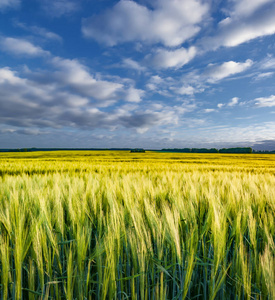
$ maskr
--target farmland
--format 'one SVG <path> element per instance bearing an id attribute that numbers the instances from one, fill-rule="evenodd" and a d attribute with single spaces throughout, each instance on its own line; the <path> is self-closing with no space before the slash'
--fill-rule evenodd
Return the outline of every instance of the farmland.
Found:
<path id="1" fill-rule="evenodd" d="M 53 152 L 0 153 L 0 296 L 5 299 L 206 299 L 275 299 L 275 155 L 237 154 L 199 154 L 146 152 L 142 153 L 131 153 L 124 151 L 57 151 Z"/>

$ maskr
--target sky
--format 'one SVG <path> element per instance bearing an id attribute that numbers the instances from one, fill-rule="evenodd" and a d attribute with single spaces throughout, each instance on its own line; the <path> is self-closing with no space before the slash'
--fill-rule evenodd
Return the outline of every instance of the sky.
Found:
<path id="1" fill-rule="evenodd" d="M 0 148 L 54 147 L 79 148 L 103 147 L 108 148 L 136 147 L 150 149 L 196 147 L 217 148 L 250 146 L 258 150 L 275 150 L 275 0 L 112 0 L 0 0 Z"/>

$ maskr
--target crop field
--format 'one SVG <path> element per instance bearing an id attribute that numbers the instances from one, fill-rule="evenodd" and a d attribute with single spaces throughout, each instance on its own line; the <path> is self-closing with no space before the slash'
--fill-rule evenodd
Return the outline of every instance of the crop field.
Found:
<path id="1" fill-rule="evenodd" d="M 120 300 L 133 299 L 141 300 L 174 299 L 275 299 L 275 155 L 243 154 L 199 154 L 147 152 L 143 153 L 130 153 L 126 151 L 57 151 L 53 152 L 0 153 L 0 299 L 114 299 Z"/>

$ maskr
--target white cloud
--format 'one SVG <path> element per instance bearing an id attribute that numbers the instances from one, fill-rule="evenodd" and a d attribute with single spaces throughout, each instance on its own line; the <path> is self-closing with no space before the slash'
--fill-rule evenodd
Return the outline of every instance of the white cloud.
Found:
<path id="1" fill-rule="evenodd" d="M 270 55 L 267 56 L 267 57 L 260 62 L 260 68 L 263 69 L 275 69 L 275 58 Z"/>
<path id="2" fill-rule="evenodd" d="M 0 40 L 0 44 L 2 47 L 2 49 L 9 53 L 17 55 L 24 55 L 36 57 L 37 56 L 42 56 L 49 55 L 50 53 L 37 46 L 34 45 L 30 42 L 26 40 L 17 38 L 5 37 Z"/>
<path id="3" fill-rule="evenodd" d="M 71 0 L 42 0 L 41 5 L 42 3 L 42 7 L 46 13 L 52 17 L 60 17 L 65 15 L 69 15 L 73 13 L 78 10 L 79 10 L 79 2 Z"/>
<path id="4" fill-rule="evenodd" d="M 220 81 L 233 75 L 243 72 L 252 66 L 253 60 L 248 59 L 244 62 L 239 62 L 231 61 L 225 62 L 221 64 L 210 64 L 206 67 L 204 73 L 200 70 L 193 70 L 184 74 L 181 78 L 168 80 L 166 77 L 164 81 L 160 86 L 162 89 L 167 88 L 171 91 L 173 91 L 177 94 L 182 95 L 192 95 L 203 92 L 209 88 L 209 84 L 215 84 Z M 153 83 L 153 87 L 157 90 L 157 85 Z M 150 84 L 152 83 L 150 79 Z"/>
<path id="5" fill-rule="evenodd" d="M 53 40 L 57 41 L 62 42 L 62 37 L 57 34 L 46 29 L 42 27 L 36 26 L 29 26 L 24 23 L 16 21 L 14 21 L 14 25 L 17 27 L 21 28 L 32 33 L 33 34 L 41 37 L 47 40 Z"/>
<path id="6" fill-rule="evenodd" d="M 142 101 L 142 97 L 145 95 L 145 91 L 144 91 L 140 89 L 136 89 L 132 87 L 130 87 L 126 92 L 125 100 L 129 102 L 135 102 L 137 103 Z"/>
<path id="7" fill-rule="evenodd" d="M 164 80 L 158 75 L 153 75 L 155 76 L 151 76 L 150 81 L 155 84 L 159 84 L 163 83 Z"/>
<path id="8" fill-rule="evenodd" d="M 261 73 L 256 75 L 255 80 L 259 80 L 271 77 L 273 76 L 274 72 L 264 72 L 266 73 Z"/>
<path id="9" fill-rule="evenodd" d="M 239 98 L 237 97 L 233 97 L 229 103 L 228 102 L 228 106 L 230 106 L 230 107 L 234 106 L 238 104 Z"/>
<path id="10" fill-rule="evenodd" d="M 1 93 L 0 91 L 1 105 L 8 110 L 6 110 L 6 114 L 22 109 L 22 117 L 25 112 L 30 117 L 35 110 L 42 112 L 47 107 L 57 105 L 65 105 L 69 107 L 81 106 L 87 104 L 88 100 L 82 96 L 76 95 L 67 91 L 63 91 L 59 85 L 55 83 L 42 84 L 38 81 L 20 77 L 17 72 L 13 71 L 9 68 L 2 68 L 0 71 L 0 79 Z M 31 110 L 26 111 L 26 107 Z M 4 108 L 3 111 L 5 115 Z"/>
<path id="11" fill-rule="evenodd" d="M 14 133 L 15 131 L 15 129 L 7 128 L 6 129 L 2 129 L 1 128 L 0 133 Z"/>
<path id="12" fill-rule="evenodd" d="M 89 72 L 88 68 L 76 60 L 72 60 L 55 57 L 48 60 L 54 67 L 53 72 L 41 73 L 37 72 L 33 74 L 30 69 L 25 73 L 23 77 L 9 68 L 0 68 L 0 123 L 22 128 L 50 127 L 55 128 L 63 127 L 100 128 L 126 127 L 139 128 L 145 126 L 149 128 L 155 126 L 156 122 L 163 122 L 152 113 L 147 112 L 146 117 L 142 117 L 142 111 L 134 107 L 121 111 L 117 108 L 111 108 L 114 103 L 122 99 L 131 102 L 140 102 L 145 93 L 143 90 L 133 88 L 133 87 L 128 88 L 123 84 L 96 78 Z M 110 107 L 107 113 L 99 109 L 99 107 Z M 137 122 L 133 121 L 137 116 Z"/>
<path id="13" fill-rule="evenodd" d="M 181 48 L 174 50 L 157 49 L 153 55 L 148 55 L 146 59 L 150 64 L 157 68 L 179 68 L 186 64 L 195 57 L 196 53 L 197 52 L 195 47 L 190 47 L 189 49 Z"/>
<path id="14" fill-rule="evenodd" d="M 50 99 L 44 95 L 48 95 L 50 91 L 45 87 L 44 89 L 40 89 L 37 85 L 30 81 L 25 78 L 19 77 L 16 72 L 13 71 L 8 68 L 2 68 L 0 71 L 0 111 L 1 111 L 0 116 L 6 118 L 21 117 L 14 122 L 21 122 L 20 118 L 29 118 L 34 113 L 41 112 L 42 107 L 40 107 L 41 102 L 46 101 L 46 102 Z"/>
<path id="15" fill-rule="evenodd" d="M 92 97 L 98 100 L 113 100 L 117 98 L 117 93 L 123 88 L 123 84 L 104 80 L 97 80 L 94 76 L 90 74 L 88 68 L 86 67 L 77 60 L 64 59 L 59 57 L 52 58 L 52 64 L 59 70 L 55 72 L 55 77 L 60 81 L 72 88 L 76 91 L 84 96 L 88 97 Z"/>
<path id="16" fill-rule="evenodd" d="M 249 59 L 247 59 L 244 63 L 232 61 L 224 62 L 223 64 L 219 65 L 211 65 L 213 64 L 208 65 L 208 69 L 205 74 L 206 77 L 208 77 L 207 82 L 212 83 L 214 83 L 222 79 L 230 76 L 244 71 L 253 65 L 253 61 Z"/>
<path id="17" fill-rule="evenodd" d="M 229 15 L 236 17 L 236 16 L 241 17 L 247 16 L 251 15 L 260 8 L 268 3 L 270 3 L 274 1 L 272 0 L 234 0 L 232 1 L 234 5 L 233 9 L 232 6 L 229 12 L 231 14 Z M 232 4 L 230 2 L 230 7 Z"/>
<path id="18" fill-rule="evenodd" d="M 151 83 L 147 83 L 146 86 L 147 89 L 151 91 L 155 91 L 157 88 L 157 86 L 155 84 Z"/>
<path id="19" fill-rule="evenodd" d="M 153 91 L 163 96 L 171 98 L 171 99 L 176 97 L 177 100 L 183 99 L 180 96 L 186 95 L 191 96 L 195 94 L 203 92 L 207 86 L 204 84 L 207 78 L 202 74 L 198 74 L 198 72 L 192 72 L 187 73 L 182 76 L 176 78 L 169 76 L 163 78 L 158 75 L 152 76 L 147 83 L 146 86 L 148 90 Z"/>
<path id="20" fill-rule="evenodd" d="M 35 131 L 38 128 L 61 128 L 68 127 L 72 128 L 93 129 L 104 128 L 109 130 L 121 127 L 132 128 L 142 131 L 158 125 L 174 123 L 176 119 L 176 110 L 165 108 L 158 112 L 148 109 L 145 110 L 136 105 L 120 106 L 104 111 L 99 109 L 100 105 L 96 105 L 88 98 L 73 92 L 66 85 L 66 91 L 60 81 L 56 80 L 56 76 L 51 76 L 46 83 L 43 79 L 40 83 L 40 76 L 35 77 L 36 73 L 31 75 L 32 79 L 21 77 L 15 72 L 8 68 L 1 68 L 0 73 L 0 123 L 9 126 L 13 126 L 24 130 L 30 128 Z M 124 97 L 128 93 L 129 101 L 138 102 L 143 95 L 143 91 L 137 89 L 131 88 L 124 91 Z M 86 74 L 79 74 L 81 79 L 87 80 Z"/>
<path id="21" fill-rule="evenodd" d="M 158 75 L 153 75 L 155 76 L 151 76 L 151 77 L 146 85 L 147 89 L 151 90 L 152 91 L 156 91 L 158 88 L 160 84 L 164 83 L 164 80 Z"/>
<path id="22" fill-rule="evenodd" d="M 93 38 L 100 42 L 104 43 L 111 46 L 124 42 L 141 41 L 151 43 L 156 43 L 160 42 L 167 46 L 178 46 L 190 38 L 197 34 L 200 30 L 199 24 L 201 23 L 208 12 L 209 6 L 205 1 L 197 0 L 187 0 L 183 1 L 175 0 L 164 0 L 154 1 L 150 3 L 153 7 L 153 10 L 147 7 L 130 0 L 120 0 L 113 8 L 104 12 L 103 14 L 83 20 L 82 31 L 85 37 Z"/>
<path id="23" fill-rule="evenodd" d="M 204 112 L 207 113 L 215 112 L 217 110 L 215 109 L 204 109 Z"/>
<path id="24" fill-rule="evenodd" d="M 153 131 L 155 127 L 160 136 L 155 138 L 163 137 L 160 130 L 166 130 L 180 140 L 189 140 L 192 144 L 195 140 L 212 144 L 221 142 L 230 143 L 246 143 L 250 141 L 274 137 L 275 122 L 257 124 L 245 127 L 238 126 L 234 127 L 226 126 L 206 128 L 206 120 L 187 119 L 182 117 L 183 114 L 196 108 L 192 102 L 176 106 L 170 106 L 154 102 L 134 103 L 127 103 L 123 102 L 123 106 L 110 107 L 106 111 L 93 105 L 89 98 L 72 92 L 68 81 L 65 90 L 63 84 L 52 73 L 48 81 L 40 80 L 40 76 L 35 77 L 36 73 L 31 74 L 29 79 L 27 74 L 22 75 L 8 68 L 1 68 L 0 73 L 0 121 L 4 126 L 0 132 L 5 133 L 40 135 L 50 131 L 59 130 L 66 134 L 65 128 L 69 128 L 71 132 L 83 134 L 84 130 L 90 133 L 93 130 L 122 130 L 127 129 L 134 130 L 141 134 L 145 134 L 149 129 Z M 255 98 L 256 105 L 275 106 L 275 95 L 265 98 Z M 156 75 L 151 82 L 165 82 L 165 80 Z M 206 108 L 203 112 L 208 113 L 218 111 L 213 108 Z M 87 77 L 78 70 L 80 78 L 86 82 Z M 190 127 L 191 131 L 181 129 L 184 123 Z M 77 62 L 80 66 L 74 66 L 74 70 L 86 68 Z M 124 93 L 128 89 L 124 87 Z M 55 68 L 61 69 L 60 65 Z"/>
<path id="25" fill-rule="evenodd" d="M 53 40 L 57 41 L 62 42 L 62 37 L 59 35 L 44 28 L 36 26 L 31 26 L 30 29 L 30 31 L 37 35 L 38 35 L 48 40 Z"/>
<path id="26" fill-rule="evenodd" d="M 259 22 L 252 23 L 243 23 L 238 25 L 240 26 L 232 26 L 231 30 L 226 33 L 223 43 L 224 46 L 233 47 L 239 45 L 243 43 L 262 36 L 271 35 L 275 33 L 275 20 L 273 19 L 267 19 Z"/>
<path id="27" fill-rule="evenodd" d="M 0 0 L 0 11 L 10 8 L 18 8 L 21 2 L 21 0 Z"/>
<path id="28" fill-rule="evenodd" d="M 194 135 L 198 140 L 211 143 L 211 145 L 223 145 L 218 148 L 223 148 L 226 144 L 231 146 L 235 145 L 246 146 L 251 146 L 255 142 L 260 140 L 269 139 L 275 139 L 275 122 L 262 122 L 260 123 L 256 123 L 239 126 L 226 126 L 228 125 L 220 126 L 212 126 L 206 127 L 196 128 L 196 134 Z M 190 140 L 192 140 L 193 136 L 190 136 Z"/>
<path id="29" fill-rule="evenodd" d="M 275 106 L 275 95 L 272 95 L 268 97 L 260 97 L 255 99 L 254 102 L 255 100 L 255 105 L 258 107 L 271 107 Z"/>
<path id="30" fill-rule="evenodd" d="M 234 47 L 257 38 L 269 35 L 273 35 L 275 32 L 275 5 L 274 1 L 269 1 L 265 0 L 261 1 L 251 0 L 236 1 L 236 9 L 231 9 L 230 17 L 226 18 L 220 22 L 215 34 L 214 36 L 207 37 L 202 40 L 202 44 L 206 50 L 216 49 L 222 46 L 230 47 Z M 269 2 L 273 2 L 269 5 L 263 5 Z M 251 2 L 252 6 L 249 6 Z"/>
<path id="31" fill-rule="evenodd" d="M 187 86 L 183 86 L 177 89 L 176 88 L 176 93 L 180 94 L 181 95 L 192 95 L 196 92 L 195 88 L 189 85 Z"/>
<path id="32" fill-rule="evenodd" d="M 146 67 L 142 66 L 137 62 L 133 60 L 130 58 L 126 58 L 124 59 L 123 60 L 122 65 L 123 67 L 133 69 L 137 71 L 141 72 L 146 70 Z"/>
<path id="33" fill-rule="evenodd" d="M 1 84 L 7 82 L 11 83 L 12 84 L 16 84 L 20 82 L 19 78 L 15 76 L 15 72 L 11 71 L 10 69 L 6 67 L 7 68 L 1 68 L 0 71 L 0 82 Z"/>

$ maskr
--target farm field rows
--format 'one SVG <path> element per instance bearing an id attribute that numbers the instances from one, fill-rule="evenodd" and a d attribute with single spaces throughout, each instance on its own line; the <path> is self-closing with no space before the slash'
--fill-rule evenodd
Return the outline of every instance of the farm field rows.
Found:
<path id="1" fill-rule="evenodd" d="M 199 154 L 147 152 L 143 153 L 130 153 L 126 151 L 56 151 L 52 152 L 0 153 L 0 298 L 8 299 L 182 299 L 275 299 L 275 155 L 243 154 Z"/>

